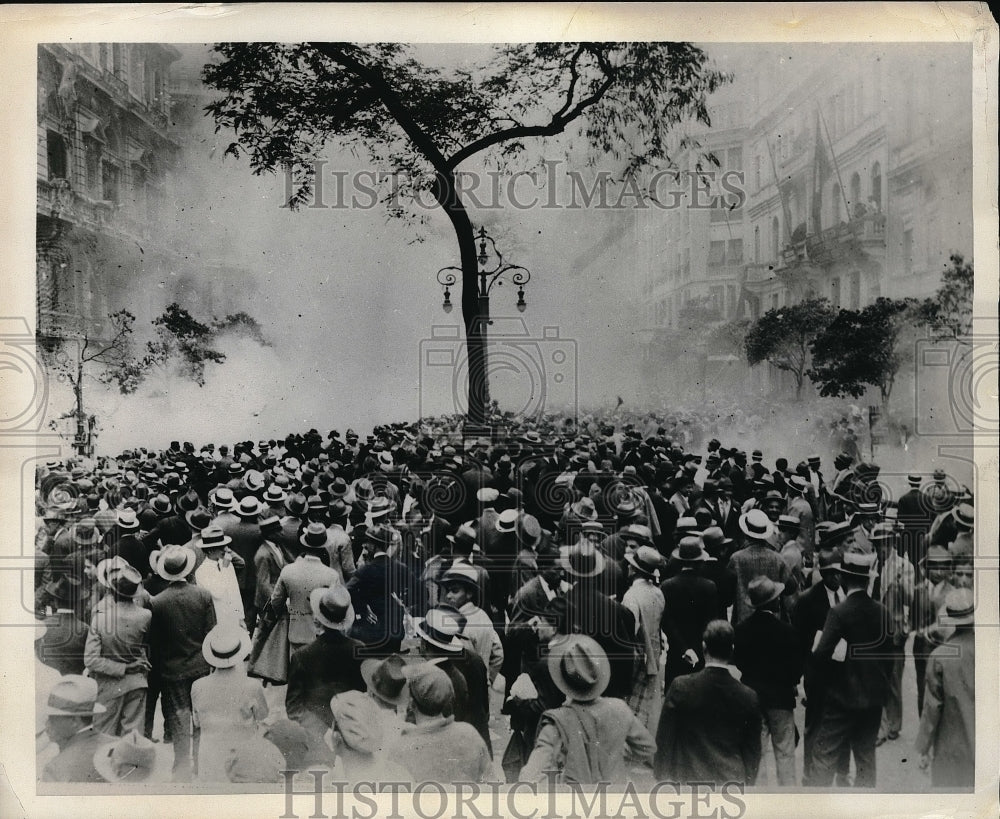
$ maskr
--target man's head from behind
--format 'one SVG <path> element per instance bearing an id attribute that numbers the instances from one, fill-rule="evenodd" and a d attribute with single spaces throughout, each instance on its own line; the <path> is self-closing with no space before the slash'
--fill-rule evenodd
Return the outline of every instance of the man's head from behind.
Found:
<path id="1" fill-rule="evenodd" d="M 724 620 L 714 620 L 709 622 L 703 634 L 703 643 L 706 659 L 713 659 L 719 662 L 727 663 L 731 659 L 734 645 L 734 631 L 732 626 Z"/>

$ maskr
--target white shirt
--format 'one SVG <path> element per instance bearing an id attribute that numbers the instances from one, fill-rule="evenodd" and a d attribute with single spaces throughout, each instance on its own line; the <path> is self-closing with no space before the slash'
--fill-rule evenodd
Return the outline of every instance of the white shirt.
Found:
<path id="1" fill-rule="evenodd" d="M 196 583 L 211 593 L 216 615 L 217 624 L 243 627 L 245 616 L 242 600 L 234 568 L 231 563 L 224 566 L 221 561 L 206 559 L 195 572 Z"/>

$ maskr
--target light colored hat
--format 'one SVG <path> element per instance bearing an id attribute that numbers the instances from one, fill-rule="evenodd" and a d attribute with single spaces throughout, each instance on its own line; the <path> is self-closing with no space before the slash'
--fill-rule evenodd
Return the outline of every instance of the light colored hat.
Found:
<path id="1" fill-rule="evenodd" d="M 773 525 L 770 520 L 764 512 L 758 509 L 752 509 L 741 515 L 739 522 L 739 527 L 746 537 L 753 540 L 762 541 L 768 540 L 773 534 Z"/>
<path id="2" fill-rule="evenodd" d="M 232 542 L 232 538 L 226 535 L 219 526 L 211 525 L 201 530 L 199 544 L 202 550 L 207 550 L 224 547 Z"/>
<path id="3" fill-rule="evenodd" d="M 217 625 L 203 639 L 202 652 L 205 659 L 212 666 L 218 668 L 231 668 L 244 660 L 249 655 L 251 647 L 251 640 L 249 634 L 243 629 L 231 626 Z"/>
<path id="4" fill-rule="evenodd" d="M 459 582 L 471 587 L 475 590 L 479 590 L 479 574 L 474 566 L 465 564 L 456 564 L 451 567 L 439 578 L 437 582 L 442 585 L 452 582 Z"/>
<path id="5" fill-rule="evenodd" d="M 171 582 L 183 579 L 194 569 L 197 558 L 193 550 L 189 547 L 177 545 L 170 545 L 161 550 L 155 550 L 150 557 L 150 563 L 157 575 L 166 580 Z"/>
<path id="6" fill-rule="evenodd" d="M 310 594 L 310 604 L 313 616 L 318 622 L 327 628 L 334 629 L 340 629 L 353 623 L 354 619 L 354 612 L 350 594 L 344 586 L 339 584 L 331 587 L 320 587 L 313 590 Z"/>
<path id="7" fill-rule="evenodd" d="M 53 686 L 48 697 L 46 709 L 46 714 L 56 716 L 90 716 L 105 713 L 106 707 L 97 702 L 98 688 L 96 681 L 89 677 L 71 674 L 62 676 Z"/>
<path id="8" fill-rule="evenodd" d="M 99 585 L 105 588 L 110 588 L 109 575 L 115 571 L 121 570 L 130 565 L 125 559 L 118 555 L 101 560 L 96 566 L 95 577 Z"/>
<path id="9" fill-rule="evenodd" d="M 952 515 L 956 524 L 961 528 L 970 529 L 974 528 L 974 508 L 970 504 L 962 503 L 956 506 L 952 511 Z"/>
<path id="10" fill-rule="evenodd" d="M 477 491 L 477 499 L 483 503 L 494 503 L 499 497 L 499 492 L 497 489 L 490 487 L 483 487 Z"/>
<path id="11" fill-rule="evenodd" d="M 449 652 L 457 653 L 462 651 L 463 645 L 459 637 L 461 627 L 458 621 L 450 612 L 437 608 L 431 608 L 427 613 L 425 617 L 416 619 L 414 623 L 414 631 L 423 639 L 435 646 Z"/>
<path id="12" fill-rule="evenodd" d="M 121 530 L 130 531 L 138 530 L 140 526 L 135 510 L 127 508 L 116 511 L 116 524 Z"/>
<path id="13" fill-rule="evenodd" d="M 507 509 L 500 513 L 495 525 L 498 532 L 507 533 L 512 533 L 516 530 L 519 513 L 517 509 Z"/>
<path id="14" fill-rule="evenodd" d="M 964 588 L 951 590 L 945 597 L 945 612 L 939 617 L 941 625 L 949 626 L 970 625 L 974 623 L 975 598 L 972 590 Z"/>
<path id="15" fill-rule="evenodd" d="M 360 691 L 352 690 L 337 694 L 330 700 L 330 707 L 333 717 L 333 729 L 339 733 L 347 746 L 356 751 L 371 754 L 382 748 L 382 721 L 375 701 Z"/>
<path id="16" fill-rule="evenodd" d="M 235 497 L 231 489 L 227 487 L 219 487 L 209 494 L 209 498 L 210 502 L 219 509 L 232 509 L 236 503 Z"/>
<path id="17" fill-rule="evenodd" d="M 671 554 L 671 559 L 680 561 L 686 563 L 694 563 L 710 561 L 714 559 L 706 551 L 700 538 L 693 536 L 689 536 L 681 539 L 677 547 Z"/>
<path id="18" fill-rule="evenodd" d="M 93 757 L 94 768 L 105 781 L 112 782 L 152 782 L 159 783 L 169 781 L 171 776 L 171 765 L 169 756 L 162 747 L 133 730 L 115 741 L 99 747 Z"/>
<path id="19" fill-rule="evenodd" d="M 625 553 L 625 559 L 631 566 L 644 575 L 653 578 L 659 577 L 659 568 L 662 562 L 661 554 L 653 547 L 644 545 L 639 547 L 633 552 Z"/>
<path id="20" fill-rule="evenodd" d="M 610 667 L 606 653 L 593 638 L 580 634 L 573 634 L 551 643 L 548 661 L 548 668 L 553 681 L 560 690 L 573 700 L 586 702 L 596 699 L 605 691 L 610 681 Z"/>
<path id="21" fill-rule="evenodd" d="M 409 691 L 414 704 L 422 713 L 434 715 L 440 714 L 454 704 L 454 687 L 447 673 L 432 662 L 426 662 L 406 670 L 409 678 Z"/>
<path id="22" fill-rule="evenodd" d="M 876 556 L 874 552 L 865 553 L 855 552 L 847 552 L 842 557 L 840 569 L 840 573 L 860 577 L 870 577 L 873 570 Z"/>
<path id="23" fill-rule="evenodd" d="M 262 504 L 257 498 L 252 495 L 248 495 L 241 499 L 234 510 L 236 515 L 242 518 L 253 518 L 260 514 L 262 508 Z"/>

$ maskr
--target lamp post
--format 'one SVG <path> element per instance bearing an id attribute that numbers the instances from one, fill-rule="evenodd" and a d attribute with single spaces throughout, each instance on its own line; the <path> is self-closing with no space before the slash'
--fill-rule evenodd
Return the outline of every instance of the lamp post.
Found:
<path id="1" fill-rule="evenodd" d="M 502 285 L 506 277 L 518 288 L 515 306 L 519 312 L 524 312 L 527 305 L 525 298 L 524 287 L 530 279 L 530 272 L 523 266 L 507 263 L 492 237 L 488 235 L 484 227 L 480 227 L 476 236 L 478 269 L 478 314 L 475 320 L 479 322 L 483 343 L 483 382 L 484 406 L 488 406 L 490 400 L 488 374 L 487 347 L 488 342 L 486 327 L 492 323 L 490 316 L 490 295 L 494 286 Z M 450 313 L 453 307 L 450 288 L 455 285 L 463 271 L 460 267 L 448 266 L 437 271 L 437 281 L 444 289 L 442 307 L 445 313 Z"/>

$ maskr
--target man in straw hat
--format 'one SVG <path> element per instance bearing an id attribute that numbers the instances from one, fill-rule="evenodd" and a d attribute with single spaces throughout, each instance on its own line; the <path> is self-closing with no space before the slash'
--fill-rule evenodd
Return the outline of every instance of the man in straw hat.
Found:
<path id="1" fill-rule="evenodd" d="M 394 761 L 398 754 L 398 737 L 387 735 L 376 703 L 360 691 L 350 690 L 332 696 L 329 706 L 332 716 L 332 725 L 325 737 L 328 746 L 339 762 L 344 780 L 350 783 L 368 782 L 409 781 L 410 774 Z"/>
<path id="2" fill-rule="evenodd" d="M 256 575 L 252 568 L 256 553 L 263 540 L 258 521 L 259 516 L 265 507 L 254 495 L 246 495 L 233 507 L 239 521 L 226 530 L 225 535 L 233 541 L 228 548 L 240 558 L 246 568 L 237 572 L 238 587 L 247 626 L 252 634 L 256 619 L 255 593 Z"/>
<path id="3" fill-rule="evenodd" d="M 763 745 L 769 734 L 774 753 L 778 787 L 791 787 L 797 785 L 795 770 L 795 734 L 794 711 L 797 684 L 802 674 L 804 657 L 795 631 L 791 625 L 780 619 L 780 599 L 785 587 L 761 575 L 749 584 L 749 594 L 754 613 L 736 627 L 733 662 L 742 674 L 742 682 L 756 692 L 761 710 L 763 732 L 761 740 Z"/>
<path id="4" fill-rule="evenodd" d="M 521 781 L 539 782 L 548 780 L 548 771 L 558 771 L 558 782 L 588 784 L 624 781 L 626 748 L 633 758 L 643 761 L 649 760 L 655 748 L 651 734 L 625 703 L 618 699 L 602 697 L 611 680 L 611 670 L 607 655 L 595 640 L 585 635 L 565 635 L 558 644 L 551 644 L 547 662 L 550 674 L 557 687 L 566 695 L 566 704 L 543 713 L 532 752 L 519 777 Z"/>
<path id="5" fill-rule="evenodd" d="M 676 677 L 694 672 L 702 667 L 704 660 L 702 649 L 702 636 L 708 623 L 717 617 L 719 609 L 717 588 L 714 582 L 701 575 L 700 568 L 711 560 L 698 537 L 684 537 L 671 555 L 671 561 L 681 566 L 680 571 L 661 585 L 665 605 L 660 628 L 667 638 L 668 649 L 665 666 L 665 684 L 667 688 Z"/>
<path id="6" fill-rule="evenodd" d="M 649 545 L 641 545 L 633 551 L 626 551 L 625 560 L 629 568 L 630 584 L 622 599 L 622 605 L 632 613 L 638 630 L 639 656 L 629 704 L 645 727 L 652 732 L 658 722 L 662 690 L 661 657 L 663 648 L 661 634 L 661 623 L 665 605 L 663 592 L 658 586 L 662 559 L 650 540 Z"/>
<path id="7" fill-rule="evenodd" d="M 105 712 L 104 706 L 97 702 L 98 686 L 93 679 L 78 675 L 65 675 L 55 683 L 48 695 L 46 732 L 51 740 L 59 746 L 59 753 L 45 765 L 40 778 L 43 782 L 104 782 L 94 765 L 94 756 L 98 748 L 112 742 L 114 738 L 95 730 L 94 717 Z"/>
<path id="8" fill-rule="evenodd" d="M 454 677 L 434 663 L 428 662 L 407 667 L 409 698 L 412 705 L 413 722 L 405 724 L 399 741 L 395 747 L 395 757 L 403 767 L 407 769 L 415 782 L 483 782 L 492 777 L 492 764 L 490 754 L 484 741 L 472 725 L 456 718 Z"/>
<path id="9" fill-rule="evenodd" d="M 204 560 L 194 571 L 193 576 L 197 584 L 211 593 L 216 614 L 217 623 L 242 628 L 247 626 L 245 612 L 238 577 L 248 572 L 241 556 L 229 549 L 233 540 L 218 527 L 213 525 L 201 530 L 199 544 Z"/>
<path id="10" fill-rule="evenodd" d="M 735 679 L 729 665 L 734 646 L 734 629 L 725 620 L 712 620 L 703 633 L 704 669 L 678 678 L 667 689 L 656 739 L 657 748 L 653 767 L 656 777 L 685 783 L 694 781 L 755 783 L 759 767 L 762 727 L 759 702 L 755 692 Z"/>
<path id="11" fill-rule="evenodd" d="M 170 782 L 170 763 L 169 754 L 161 744 L 155 743 L 133 730 L 123 735 L 118 739 L 98 748 L 93 757 L 93 766 L 104 781 L 111 783 L 136 784 L 164 784 Z"/>
<path id="12" fill-rule="evenodd" d="M 362 644 L 348 636 L 348 632 L 356 617 L 350 595 L 345 587 L 340 583 L 327 587 L 314 587 L 309 596 L 309 603 L 314 622 L 315 640 L 292 654 L 289 662 L 286 710 L 289 717 L 302 725 L 310 736 L 311 749 L 320 750 L 324 747 L 323 736 L 332 720 L 329 704 L 332 696 L 350 690 L 364 691 L 366 685 L 360 671 Z"/>
<path id="13" fill-rule="evenodd" d="M 883 605 L 871 599 L 867 592 L 874 567 L 875 553 L 846 552 L 843 556 L 839 570 L 845 594 L 844 601 L 831 609 L 814 652 L 814 660 L 827 678 L 823 712 L 814 748 L 813 770 L 806 785 L 830 787 L 843 747 L 849 746 L 854 758 L 856 772 L 855 787 L 874 787 L 876 783 L 876 743 L 883 708 L 887 698 L 891 666 L 889 614 Z"/>
<path id="14" fill-rule="evenodd" d="M 931 653 L 926 678 L 925 706 L 921 718 L 915 746 L 921 757 L 920 768 L 930 767 L 932 787 L 950 790 L 972 790 L 975 778 L 975 672 L 974 593 L 968 589 L 956 589 L 949 593 L 945 602 L 942 624 L 954 629 L 951 638 Z"/>
<path id="15" fill-rule="evenodd" d="M 749 584 L 754 578 L 762 575 L 782 584 L 788 593 L 794 590 L 789 569 L 784 560 L 770 545 L 774 530 L 773 524 L 764 512 L 758 509 L 752 509 L 740 516 L 739 526 L 747 545 L 733 554 L 730 559 L 730 567 L 737 577 L 737 591 L 733 609 L 732 620 L 734 627 L 752 614 L 753 609 L 750 603 L 748 590 Z"/>
<path id="16" fill-rule="evenodd" d="M 141 574 L 124 561 L 119 568 L 112 568 L 107 578 L 110 599 L 103 600 L 93 617 L 87 639 L 84 658 L 89 674 L 98 684 L 98 700 L 107 710 L 95 719 L 95 727 L 101 732 L 116 736 L 143 729 L 147 688 L 147 676 L 151 666 L 149 659 L 149 632 L 153 612 L 137 605 L 134 599 L 141 585 Z"/>
<path id="17" fill-rule="evenodd" d="M 191 762 L 197 763 L 198 729 L 192 724 L 191 705 L 191 687 L 195 681 L 209 673 L 209 667 L 202 653 L 202 645 L 205 637 L 217 623 L 211 592 L 186 581 L 195 566 L 196 556 L 189 547 L 172 545 L 159 552 L 154 552 L 151 558 L 155 573 L 169 584 L 151 600 L 152 617 L 150 639 L 154 669 L 159 677 L 165 728 L 170 733 L 174 751 L 173 775 L 176 781 L 189 781 L 193 774 Z"/>

